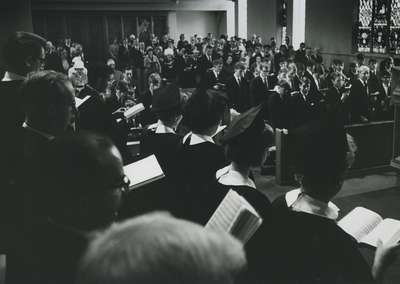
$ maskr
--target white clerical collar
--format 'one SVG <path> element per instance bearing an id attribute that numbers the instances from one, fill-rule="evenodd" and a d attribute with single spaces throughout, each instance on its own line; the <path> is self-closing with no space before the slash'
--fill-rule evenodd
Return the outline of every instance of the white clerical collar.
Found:
<path id="1" fill-rule="evenodd" d="M 31 127 L 25 122 L 24 122 L 22 126 L 22 127 L 38 134 L 44 137 L 49 140 L 51 140 L 55 139 L 55 136 L 52 135 L 36 129 Z"/>
<path id="2" fill-rule="evenodd" d="M 231 186 L 247 186 L 256 189 L 256 186 L 254 182 L 247 176 L 242 175 L 241 173 L 237 171 L 232 168 L 232 164 L 218 170 L 216 174 L 216 177 L 219 183 L 224 185 Z"/>
<path id="3" fill-rule="evenodd" d="M 23 80 L 27 79 L 25 77 L 18 74 L 12 72 L 6 71 L 3 78 L 2 77 L 2 81 L 12 81 Z"/>
<path id="4" fill-rule="evenodd" d="M 172 133 L 175 134 L 175 133 L 174 129 L 163 124 L 162 121 L 158 120 L 157 127 L 155 133 L 160 134 L 168 133 Z"/>
<path id="5" fill-rule="evenodd" d="M 191 132 L 189 132 L 184 138 L 184 144 L 190 135 L 190 145 L 196 145 L 201 143 L 208 142 L 215 144 L 211 136 L 205 135 L 196 134 Z"/>
<path id="6" fill-rule="evenodd" d="M 334 204 L 332 202 L 326 203 L 313 198 L 306 194 L 301 191 L 301 189 L 296 189 L 286 193 L 285 197 L 287 205 L 292 210 L 298 212 L 302 212 L 334 220 L 338 218 L 340 209 Z"/>

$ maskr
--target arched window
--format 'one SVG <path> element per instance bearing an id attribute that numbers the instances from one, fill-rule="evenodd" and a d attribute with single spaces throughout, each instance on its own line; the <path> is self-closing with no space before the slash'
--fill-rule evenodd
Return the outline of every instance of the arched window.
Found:
<path id="1" fill-rule="evenodd" d="M 400 54 L 400 0 L 357 0 L 356 3 L 356 11 L 357 18 L 355 22 L 354 43 L 354 49 L 359 52 L 381 53 L 384 54 L 389 53 L 396 54 Z"/>

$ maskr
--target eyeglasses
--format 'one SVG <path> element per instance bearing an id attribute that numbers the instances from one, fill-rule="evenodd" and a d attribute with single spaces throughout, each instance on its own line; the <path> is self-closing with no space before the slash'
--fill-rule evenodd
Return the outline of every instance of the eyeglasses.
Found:
<path id="1" fill-rule="evenodd" d="M 119 189 L 124 193 L 130 192 L 129 191 L 129 187 L 131 182 L 129 178 L 125 175 L 123 175 L 119 181 L 115 183 L 111 183 L 110 185 L 106 186 L 103 187 L 106 189 Z"/>

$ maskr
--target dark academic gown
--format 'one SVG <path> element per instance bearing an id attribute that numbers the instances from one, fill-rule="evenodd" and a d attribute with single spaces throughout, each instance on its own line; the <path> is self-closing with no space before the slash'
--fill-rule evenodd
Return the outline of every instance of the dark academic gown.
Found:
<path id="1" fill-rule="evenodd" d="M 20 91 L 23 81 L 21 80 L 17 80 L 15 81 L 0 81 L 0 93 L 1 97 L 0 116 L 0 128 L 3 134 L 0 140 L 0 152 L 1 156 L 0 163 L 0 188 L 5 188 L 14 177 L 16 165 L 14 158 L 17 154 L 19 150 L 15 143 L 19 134 L 19 130 L 25 118 L 22 108 L 22 100 Z M 5 200 L 5 199 L 0 196 L 0 200 Z M 0 190 L 0 195 L 2 194 L 2 190 Z M 0 206 L 0 210 L 4 207 Z"/>
<path id="2" fill-rule="evenodd" d="M 287 208 L 284 196 L 275 200 L 272 205 L 277 221 L 273 223 L 270 228 L 270 232 L 272 239 L 268 257 L 271 258 L 264 264 L 268 268 L 268 273 L 272 278 L 270 283 L 322 283 L 326 284 L 359 283 L 374 283 L 369 266 L 368 265 L 359 251 L 357 242 L 349 235 L 337 226 L 336 222 L 330 219 L 302 212 L 294 212 Z"/>
<path id="3" fill-rule="evenodd" d="M 390 104 L 390 100 L 391 86 L 388 87 L 388 91 L 386 92 L 381 82 L 377 87 L 376 91 L 380 92 L 379 93 L 373 101 L 374 115 L 375 120 L 393 120 L 394 118 L 394 106 Z"/>
<path id="4" fill-rule="evenodd" d="M 227 165 L 223 148 L 210 142 L 204 142 L 190 146 L 191 134 L 183 144 L 179 154 L 181 183 L 188 188 L 189 192 L 194 187 L 200 186 L 208 183 L 214 179 L 216 171 Z"/>
<path id="5" fill-rule="evenodd" d="M 192 202 L 190 204 L 191 215 L 188 219 L 199 224 L 204 225 L 208 222 L 212 215 L 228 192 L 231 189 L 240 195 L 250 203 L 263 220 L 263 223 L 250 240 L 246 243 L 245 247 L 248 263 L 249 270 L 246 276 L 246 283 L 266 283 L 266 273 L 264 264 L 265 260 L 265 254 L 263 249 L 268 242 L 269 230 L 269 225 L 273 217 L 271 203 L 265 195 L 259 191 L 246 185 L 224 185 L 218 182 L 215 178 L 214 181 L 208 185 L 203 190 L 196 192 L 196 199 L 192 198 Z"/>
<path id="6" fill-rule="evenodd" d="M 140 122 L 144 125 L 149 125 L 157 122 L 157 119 L 155 115 L 151 110 L 152 103 L 152 99 L 153 95 L 151 94 L 150 90 L 146 90 L 146 91 L 140 94 L 139 97 L 139 101 L 143 104 L 145 108 L 143 112 L 140 115 Z"/>
<path id="7" fill-rule="evenodd" d="M 11 284 L 31 283 L 34 284 L 50 284 L 54 283 L 65 284 L 75 283 L 77 268 L 89 242 L 89 236 L 87 233 L 59 225 L 50 221 L 43 221 L 25 232 L 24 238 L 20 240 L 18 248 L 13 254 L 7 255 L 7 260 L 6 283 Z"/>

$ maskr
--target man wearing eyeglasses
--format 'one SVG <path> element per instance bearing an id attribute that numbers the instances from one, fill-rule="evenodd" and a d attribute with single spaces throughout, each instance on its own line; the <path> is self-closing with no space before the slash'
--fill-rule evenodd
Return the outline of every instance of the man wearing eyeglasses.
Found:
<path id="1" fill-rule="evenodd" d="M 129 188 L 130 183 L 124 173 L 121 155 L 114 144 L 107 138 L 98 135 L 85 132 L 79 133 L 68 133 L 55 138 L 49 145 L 47 153 L 43 159 L 47 175 L 43 183 L 43 191 L 42 216 L 37 216 L 26 230 L 23 238 L 11 258 L 7 258 L 7 283 L 74 283 L 75 273 L 78 263 L 86 248 L 88 241 L 95 231 L 104 229 L 116 220 L 121 202 L 125 191 Z"/>

